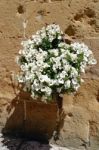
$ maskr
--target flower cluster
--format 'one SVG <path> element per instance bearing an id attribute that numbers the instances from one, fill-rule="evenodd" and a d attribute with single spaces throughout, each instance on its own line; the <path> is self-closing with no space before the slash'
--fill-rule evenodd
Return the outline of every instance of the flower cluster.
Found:
<path id="1" fill-rule="evenodd" d="M 23 49 L 19 51 L 19 55 L 17 61 L 17 62 L 20 66 L 21 70 L 20 74 L 18 77 L 19 82 L 24 84 L 24 89 L 29 92 L 30 92 L 32 97 L 36 99 L 39 97 L 43 97 L 43 100 L 47 101 L 52 99 L 52 95 L 57 92 L 57 93 L 72 92 L 77 91 L 80 86 L 81 82 L 82 82 L 81 75 L 82 71 L 84 73 L 87 66 L 89 65 L 96 64 L 96 60 L 94 59 L 92 51 L 83 43 L 76 43 L 68 44 L 64 42 L 63 33 L 58 25 L 52 24 L 45 27 L 44 27 L 34 35 L 33 34 L 32 38 L 22 42 Z"/>

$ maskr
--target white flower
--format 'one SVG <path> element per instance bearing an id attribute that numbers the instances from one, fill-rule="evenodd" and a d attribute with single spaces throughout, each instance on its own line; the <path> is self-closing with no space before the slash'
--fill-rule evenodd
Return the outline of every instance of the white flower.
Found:
<path id="1" fill-rule="evenodd" d="M 64 80 L 61 78 L 59 78 L 58 81 L 59 84 L 64 84 Z"/>
<path id="2" fill-rule="evenodd" d="M 40 82 L 50 82 L 50 77 L 49 79 L 47 75 L 40 75 L 39 78 Z"/>
<path id="3" fill-rule="evenodd" d="M 51 88 L 44 86 L 41 88 L 41 91 L 46 93 L 46 95 L 50 96 L 51 92 L 52 92 Z"/>
<path id="4" fill-rule="evenodd" d="M 85 73 L 85 66 L 83 65 L 81 65 L 80 69 L 82 73 Z"/>
<path id="5" fill-rule="evenodd" d="M 26 66 L 25 65 L 21 65 L 20 67 L 22 71 L 26 71 Z"/>
<path id="6" fill-rule="evenodd" d="M 51 88 L 47 87 L 46 90 L 46 94 L 50 96 L 52 92 Z"/>
<path id="7" fill-rule="evenodd" d="M 62 88 L 57 88 L 57 92 L 60 93 L 61 93 Z"/>
<path id="8" fill-rule="evenodd" d="M 29 80 L 33 80 L 35 76 L 36 75 L 29 73 L 31 72 L 27 72 L 25 76 L 25 80 L 28 81 Z"/>
<path id="9" fill-rule="evenodd" d="M 70 71 L 71 67 L 71 66 L 66 64 L 64 67 L 64 69 L 66 72 Z"/>
<path id="10" fill-rule="evenodd" d="M 69 89 L 70 87 L 70 85 L 71 81 L 69 80 L 67 80 L 64 85 L 65 87 L 65 89 Z"/>
<path id="11" fill-rule="evenodd" d="M 78 84 L 78 82 L 76 78 L 73 78 L 72 81 L 73 86 L 74 85 Z"/>
<path id="12" fill-rule="evenodd" d="M 58 39 L 62 39 L 62 36 L 58 36 Z"/>
<path id="13" fill-rule="evenodd" d="M 93 65 L 97 64 L 97 63 L 96 59 L 92 59 L 90 60 L 89 60 L 88 64 L 92 65 L 91 64 Z"/>
<path id="14" fill-rule="evenodd" d="M 77 77 L 78 75 L 78 74 L 77 70 L 73 67 L 71 67 L 71 77 Z"/>
<path id="15" fill-rule="evenodd" d="M 56 84 L 56 80 L 50 80 L 49 82 L 49 86 L 52 86 Z"/>
<path id="16" fill-rule="evenodd" d="M 71 53 L 70 56 L 72 61 L 76 61 L 75 60 L 77 61 L 77 57 L 78 59 L 77 54 L 75 54 Z"/>
<path id="17" fill-rule="evenodd" d="M 57 49 L 51 49 L 50 48 L 49 53 L 52 54 L 57 57 L 59 54 L 59 50 Z"/>
<path id="18" fill-rule="evenodd" d="M 17 77 L 19 78 L 18 79 L 19 83 L 24 83 L 25 80 L 24 79 L 21 75 Z"/>
<path id="19" fill-rule="evenodd" d="M 47 101 L 47 98 L 51 97 L 53 92 L 57 91 L 60 94 L 66 91 L 77 91 L 80 86 L 81 81 L 82 83 L 81 75 L 82 71 L 84 74 L 88 65 L 93 65 L 97 63 L 97 62 L 94 58 L 92 51 L 83 43 L 80 43 L 76 42 L 71 44 L 67 44 L 65 43 L 62 35 L 63 33 L 60 28 L 59 25 L 53 24 L 45 26 L 41 30 L 37 31 L 35 35 L 32 35 L 32 38 L 24 41 L 23 40 L 21 44 L 23 48 L 19 51 L 19 55 L 16 59 L 17 62 L 20 67 L 21 71 L 19 77 L 18 76 L 18 81 L 24 85 L 24 90 L 31 92 L 31 96 L 36 99 L 41 95 L 43 97 L 41 101 Z M 55 40 L 55 44 L 53 40 Z"/>
<path id="20" fill-rule="evenodd" d="M 66 71 L 62 71 L 59 76 L 60 78 L 64 79 L 67 74 Z"/>

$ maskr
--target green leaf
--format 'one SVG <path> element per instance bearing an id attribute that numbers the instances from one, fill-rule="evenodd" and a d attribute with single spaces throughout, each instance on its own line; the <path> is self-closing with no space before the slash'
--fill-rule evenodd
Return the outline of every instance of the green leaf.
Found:
<path id="1" fill-rule="evenodd" d="M 79 54 L 78 55 L 78 61 L 79 63 L 83 61 L 84 55 L 83 53 Z"/>
<path id="2" fill-rule="evenodd" d="M 23 56 L 21 56 L 19 60 L 22 64 L 27 63 L 27 61 L 25 57 Z"/>
<path id="3" fill-rule="evenodd" d="M 68 62 L 72 62 L 70 55 L 67 54 L 67 60 Z"/>
<path id="4" fill-rule="evenodd" d="M 40 46 L 43 50 L 47 50 L 52 48 L 51 44 L 48 38 L 44 38 L 42 41 L 42 44 Z"/>

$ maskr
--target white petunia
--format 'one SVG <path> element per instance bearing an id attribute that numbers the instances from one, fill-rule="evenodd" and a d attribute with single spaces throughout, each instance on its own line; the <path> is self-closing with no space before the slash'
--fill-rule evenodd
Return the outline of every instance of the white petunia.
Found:
<path id="1" fill-rule="evenodd" d="M 41 95 L 42 99 L 43 102 L 47 101 L 47 98 L 51 97 L 53 92 L 57 91 L 60 94 L 66 91 L 73 90 L 77 91 L 80 86 L 80 82 L 82 82 L 81 75 L 82 71 L 84 74 L 88 65 L 93 65 L 97 63 L 97 62 L 94 58 L 92 51 L 83 43 L 73 42 L 75 43 L 69 44 L 65 43 L 63 37 L 63 33 L 60 28 L 60 26 L 55 24 L 52 24 L 45 27 L 44 26 L 41 30 L 37 31 L 35 35 L 32 35 L 32 38 L 24 41 L 23 40 L 21 44 L 23 48 L 19 51 L 19 55 L 16 59 L 21 71 L 19 76 L 18 79 L 19 82 L 24 84 L 24 90 L 30 92 L 32 97 L 36 99 Z M 55 44 L 53 40 L 55 40 Z"/>
<path id="2" fill-rule="evenodd" d="M 49 53 L 52 54 L 57 57 L 59 54 L 59 50 L 57 49 L 51 49 L 50 48 Z"/>
<path id="3" fill-rule="evenodd" d="M 64 80 L 61 78 L 59 78 L 58 81 L 59 84 L 64 84 Z"/>
<path id="4" fill-rule="evenodd" d="M 75 54 L 71 53 L 70 56 L 72 61 L 77 61 L 77 57 L 78 59 L 77 54 Z"/>
<path id="5" fill-rule="evenodd" d="M 64 85 L 65 87 L 65 89 L 69 89 L 71 85 L 70 86 L 71 82 L 70 80 L 67 80 Z"/>
<path id="6" fill-rule="evenodd" d="M 73 67 L 71 67 L 71 75 L 69 76 L 73 77 L 77 77 L 78 75 L 78 74 L 77 70 Z"/>
<path id="7" fill-rule="evenodd" d="M 49 79 L 47 75 L 40 75 L 39 78 L 40 82 L 50 82 L 50 77 Z"/>

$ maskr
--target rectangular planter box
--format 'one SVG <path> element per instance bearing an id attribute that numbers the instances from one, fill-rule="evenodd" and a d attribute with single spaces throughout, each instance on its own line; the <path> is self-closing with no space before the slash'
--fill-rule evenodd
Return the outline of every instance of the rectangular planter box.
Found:
<path id="1" fill-rule="evenodd" d="M 13 110 L 10 116 L 9 116 L 5 126 L 3 130 L 2 131 L 7 134 L 7 133 L 12 134 L 19 134 L 23 136 L 30 137 L 32 137 L 36 139 L 42 139 L 46 140 L 50 139 L 53 133 L 56 128 L 57 114 L 57 104 L 53 102 L 54 103 L 50 103 L 46 104 L 42 102 L 35 101 L 29 97 L 29 95 L 21 93 L 13 100 L 13 102 L 11 102 L 15 105 L 11 108 Z"/>

